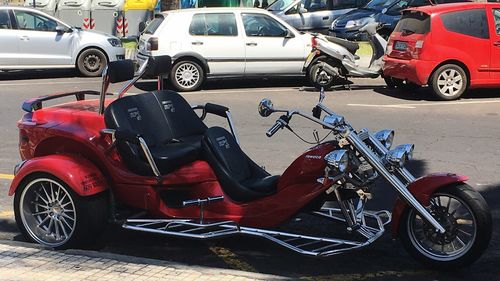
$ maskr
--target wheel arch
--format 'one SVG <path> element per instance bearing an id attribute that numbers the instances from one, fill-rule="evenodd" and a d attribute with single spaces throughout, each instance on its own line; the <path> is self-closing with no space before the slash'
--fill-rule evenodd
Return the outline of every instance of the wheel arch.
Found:
<path id="1" fill-rule="evenodd" d="M 191 60 L 196 62 L 200 64 L 200 65 L 203 69 L 205 77 L 209 72 L 210 74 L 210 69 L 207 60 L 199 54 L 191 52 L 186 52 L 184 53 L 180 53 L 176 55 L 172 58 L 172 65 L 173 65 L 179 61 Z"/>
<path id="2" fill-rule="evenodd" d="M 91 196 L 105 191 L 109 188 L 107 182 L 101 171 L 90 161 L 78 155 L 70 154 L 54 154 L 45 156 L 33 158 L 24 162 L 17 172 L 9 188 L 9 196 L 13 195 L 24 180 L 32 177 L 37 174 L 49 174 L 59 179 L 69 186 L 72 190 L 80 196 Z"/>
<path id="3" fill-rule="evenodd" d="M 450 59 L 442 62 L 434 67 L 427 80 L 427 85 L 429 85 L 432 83 L 432 79 L 437 69 L 444 65 L 449 64 L 454 64 L 460 67 L 464 70 L 467 77 L 467 84 L 466 88 L 468 88 L 470 86 L 471 76 L 470 70 L 468 68 L 465 63 L 455 59 Z"/>

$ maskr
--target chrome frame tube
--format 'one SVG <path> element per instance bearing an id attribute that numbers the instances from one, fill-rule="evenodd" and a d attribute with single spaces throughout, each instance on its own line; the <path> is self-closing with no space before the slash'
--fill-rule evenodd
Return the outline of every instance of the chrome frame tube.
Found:
<path id="1" fill-rule="evenodd" d="M 379 159 L 371 150 L 367 149 L 365 144 L 363 142 L 357 135 L 355 132 L 351 132 L 347 137 L 347 139 L 365 158 L 387 181 L 393 185 L 398 192 L 405 200 L 409 204 L 432 225 L 440 232 L 444 234 L 445 230 L 442 225 L 438 222 L 434 218 L 416 198 L 409 191 L 406 187 L 397 177 L 393 175 L 386 169 L 384 165 Z"/>
<path id="2" fill-rule="evenodd" d="M 151 167 L 153 172 L 157 177 L 161 177 L 161 174 L 157 166 L 147 145 L 145 141 L 142 137 L 138 137 L 139 142 L 142 149 L 147 159 L 147 160 Z"/>
<path id="3" fill-rule="evenodd" d="M 229 110 L 224 113 L 226 113 L 226 117 L 228 121 L 228 122 L 231 132 L 235 139 L 239 146 L 240 144 L 240 142 L 238 137 L 236 131 L 231 115 L 230 111 Z"/>
<path id="4" fill-rule="evenodd" d="M 138 70 L 134 76 L 134 78 L 124 85 L 120 91 L 119 90 L 118 98 L 122 98 L 125 93 L 140 79 L 146 70 L 149 60 L 149 58 L 145 60 Z"/>
<path id="5" fill-rule="evenodd" d="M 102 84 L 99 102 L 99 107 L 98 114 L 101 115 L 104 113 L 104 106 L 106 93 L 108 89 L 110 83 L 108 73 L 108 66 L 106 65 L 102 73 L 102 80 L 103 78 Z"/>

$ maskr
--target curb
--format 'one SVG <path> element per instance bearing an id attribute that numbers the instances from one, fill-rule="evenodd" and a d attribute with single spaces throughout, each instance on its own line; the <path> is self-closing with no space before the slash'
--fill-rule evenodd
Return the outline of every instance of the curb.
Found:
<path id="1" fill-rule="evenodd" d="M 5 240 L 0 240 L 0 244 L 17 247 L 21 247 L 35 249 L 42 251 L 50 251 L 69 255 L 82 256 L 99 259 L 107 259 L 122 262 L 149 265 L 171 267 L 180 270 L 187 269 L 201 271 L 207 274 L 218 275 L 230 275 L 254 279 L 265 280 L 298 280 L 296 279 L 274 275 L 241 271 L 232 269 L 214 268 L 202 266 L 185 264 L 168 261 L 139 257 L 110 253 L 99 252 L 95 251 L 74 249 L 62 250 L 54 250 L 51 248 L 36 244 L 25 242 Z"/>

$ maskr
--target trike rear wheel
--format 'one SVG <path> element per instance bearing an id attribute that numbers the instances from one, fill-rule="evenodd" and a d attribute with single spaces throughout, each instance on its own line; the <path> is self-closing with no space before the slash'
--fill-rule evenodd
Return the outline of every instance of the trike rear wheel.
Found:
<path id="1" fill-rule="evenodd" d="M 87 197 L 82 197 L 77 194 L 65 183 L 52 175 L 38 173 L 29 176 L 23 180 L 16 192 L 14 203 L 15 219 L 20 230 L 28 240 L 50 247 L 59 249 L 88 246 L 91 241 L 101 234 L 105 227 L 108 219 L 107 198 L 107 193 L 101 193 Z"/>

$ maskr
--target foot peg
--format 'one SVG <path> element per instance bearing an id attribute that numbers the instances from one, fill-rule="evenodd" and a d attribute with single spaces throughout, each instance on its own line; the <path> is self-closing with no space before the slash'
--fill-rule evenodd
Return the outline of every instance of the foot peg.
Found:
<path id="1" fill-rule="evenodd" d="M 182 201 L 183 207 L 192 206 L 199 206 L 200 208 L 200 221 L 199 219 L 200 224 L 204 224 L 204 209 L 205 205 L 220 201 L 224 199 L 224 196 L 217 196 L 213 197 L 208 197 L 203 199 L 197 198 L 199 199 L 189 200 Z"/>

